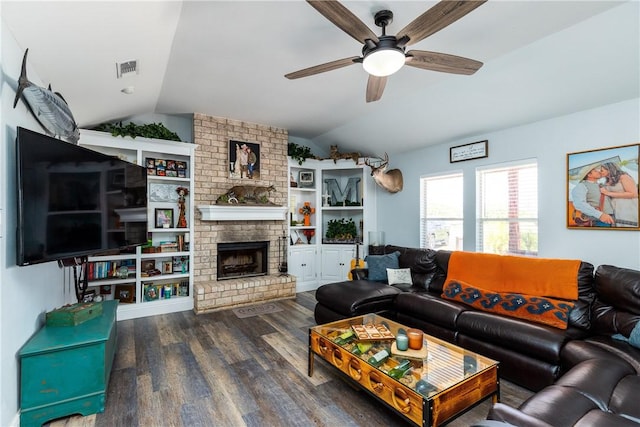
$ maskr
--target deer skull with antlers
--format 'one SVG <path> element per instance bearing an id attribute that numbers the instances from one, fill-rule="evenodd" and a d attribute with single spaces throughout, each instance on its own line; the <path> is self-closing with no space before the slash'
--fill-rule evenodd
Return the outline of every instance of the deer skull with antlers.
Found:
<path id="1" fill-rule="evenodd" d="M 385 152 L 384 160 L 377 166 L 372 166 L 368 158 L 365 160 L 365 164 L 371 168 L 371 175 L 376 183 L 381 187 L 391 193 L 397 193 L 403 189 L 403 179 L 402 172 L 398 169 L 387 170 L 389 161 L 388 154 Z"/>

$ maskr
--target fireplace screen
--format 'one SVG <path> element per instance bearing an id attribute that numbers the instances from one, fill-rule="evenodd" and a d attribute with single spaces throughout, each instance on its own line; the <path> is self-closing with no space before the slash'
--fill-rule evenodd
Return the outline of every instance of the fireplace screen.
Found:
<path id="1" fill-rule="evenodd" d="M 217 280 L 221 280 L 244 277 L 266 275 L 268 274 L 268 261 L 269 241 L 262 241 L 258 242 L 219 243 L 217 246 L 218 251 L 217 262 Z"/>

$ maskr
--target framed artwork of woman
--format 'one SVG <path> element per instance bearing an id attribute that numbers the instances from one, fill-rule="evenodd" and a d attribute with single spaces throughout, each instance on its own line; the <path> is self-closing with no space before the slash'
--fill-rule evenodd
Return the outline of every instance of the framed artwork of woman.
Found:
<path id="1" fill-rule="evenodd" d="M 640 213 L 638 175 L 638 160 L 640 156 L 640 144 L 629 145 L 572 153 L 567 154 L 567 224 L 568 228 L 582 229 L 587 228 L 597 229 L 640 230 L 639 221 Z"/>

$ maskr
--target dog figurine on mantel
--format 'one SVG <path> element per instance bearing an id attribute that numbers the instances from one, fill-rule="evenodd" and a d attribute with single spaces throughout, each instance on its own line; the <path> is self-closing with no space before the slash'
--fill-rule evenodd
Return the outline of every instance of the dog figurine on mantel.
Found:
<path id="1" fill-rule="evenodd" d="M 227 203 L 231 204 L 235 203 L 235 204 L 249 200 L 259 204 L 268 204 L 272 203 L 268 199 L 272 191 L 277 191 L 273 185 L 267 186 L 259 186 L 237 185 L 228 190 L 224 195 L 218 197 L 217 202 Z"/>

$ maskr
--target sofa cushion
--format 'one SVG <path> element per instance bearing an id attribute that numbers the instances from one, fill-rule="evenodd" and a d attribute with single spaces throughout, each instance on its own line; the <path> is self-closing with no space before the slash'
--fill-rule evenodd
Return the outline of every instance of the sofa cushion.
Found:
<path id="1" fill-rule="evenodd" d="M 392 245 L 385 246 L 385 253 L 399 252 L 399 268 L 411 268 L 413 284 L 417 287 L 420 287 L 425 290 L 430 290 L 434 282 L 438 282 L 442 283 L 446 273 L 438 264 L 436 259 L 441 251 L 436 251 L 431 249 L 419 248 L 411 248 Z"/>
<path id="2" fill-rule="evenodd" d="M 608 336 L 592 336 L 585 339 L 585 343 L 600 347 L 609 353 L 623 360 L 635 369 L 638 375 L 640 375 L 640 349 L 636 348 L 625 342 L 616 340 Z"/>
<path id="3" fill-rule="evenodd" d="M 523 403 L 519 409 L 525 413 L 555 426 L 576 426 L 584 416 L 589 414 L 593 411 L 602 412 L 600 408 L 591 400 L 585 396 L 578 390 L 556 385 L 552 385 L 539 392 Z M 615 422 L 622 421 L 613 416 L 608 420 L 609 424 L 598 424 L 601 425 L 621 425 Z M 598 414 L 589 415 L 590 418 Z"/>
<path id="4" fill-rule="evenodd" d="M 318 288 L 315 295 L 318 303 L 330 308 L 334 312 L 341 314 L 348 317 L 366 313 L 374 312 L 391 308 L 395 298 L 401 291 L 392 286 L 382 283 L 363 280 L 355 280 L 342 282 L 325 284 Z"/>
<path id="5" fill-rule="evenodd" d="M 401 252 L 393 252 L 393 253 L 382 255 L 368 255 L 365 259 L 368 270 L 368 280 L 375 281 L 387 281 L 387 268 L 395 269 L 399 268 L 398 258 Z"/>
<path id="6" fill-rule="evenodd" d="M 473 310 L 462 311 L 456 321 L 457 331 L 461 334 L 467 335 L 482 341 L 495 344 L 527 355 L 538 360 L 543 360 L 559 365 L 562 347 L 569 339 L 567 331 L 514 318 L 500 316 L 490 313 Z"/>
<path id="7" fill-rule="evenodd" d="M 426 293 L 422 294 L 404 292 L 398 295 L 394 301 L 394 309 L 398 312 L 406 316 L 433 323 L 451 330 L 455 330 L 457 317 L 464 311 L 469 308 L 463 304 L 445 300 L 436 295 Z"/>
<path id="8" fill-rule="evenodd" d="M 629 346 L 621 342 L 618 342 L 609 337 L 604 337 L 589 338 L 586 340 L 575 339 L 566 343 L 561 352 L 562 366 L 564 371 L 567 371 L 576 365 L 586 360 L 593 359 L 611 360 L 617 362 L 624 361 L 634 368 L 639 375 L 640 373 L 640 351 L 636 351 L 636 360 L 631 352 L 626 352 L 624 349 L 634 351 Z"/>
<path id="9" fill-rule="evenodd" d="M 589 331 L 592 325 L 592 307 L 596 295 L 593 283 L 594 266 L 592 264 L 582 261 L 578 273 L 578 299 L 575 304 L 569 315 L 569 324 L 578 328 Z"/>
<path id="10" fill-rule="evenodd" d="M 556 385 L 578 389 L 581 393 L 589 398 L 600 408 L 606 408 L 614 391 L 622 379 L 630 375 L 635 376 L 635 371 L 626 363 L 609 359 L 591 359 L 580 363 L 563 375 L 556 383 Z"/>
<path id="11" fill-rule="evenodd" d="M 502 293 L 480 288 L 455 279 L 449 279 L 443 290 L 442 297 L 451 300 L 463 303 L 480 310 L 522 319 L 555 327 L 561 329 L 567 329 L 569 311 L 573 308 L 573 303 L 561 300 L 527 295 L 519 293 Z"/>
<path id="12" fill-rule="evenodd" d="M 609 265 L 602 265 L 597 268 L 595 275 L 595 288 L 597 292 L 599 300 L 617 309 L 638 315 L 640 315 L 640 271 L 617 267 Z"/>

